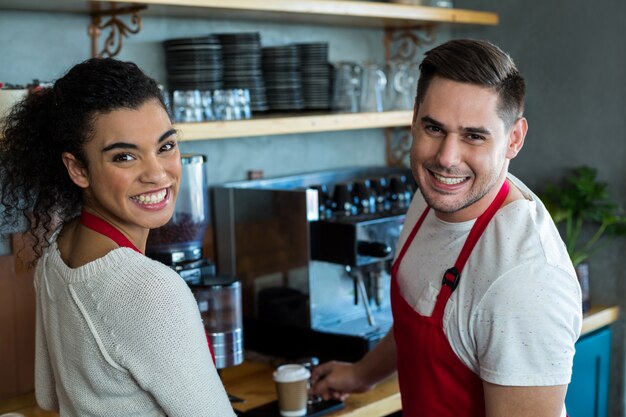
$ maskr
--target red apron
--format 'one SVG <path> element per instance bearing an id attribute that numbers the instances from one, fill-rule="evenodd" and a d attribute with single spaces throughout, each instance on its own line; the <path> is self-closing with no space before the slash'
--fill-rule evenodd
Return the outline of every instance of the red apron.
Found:
<path id="1" fill-rule="evenodd" d="M 485 410 L 483 386 L 482 380 L 461 361 L 450 345 L 443 329 L 443 317 L 446 304 L 460 279 L 460 274 L 473 248 L 496 211 L 500 208 L 509 191 L 508 182 L 505 180 L 495 199 L 483 214 L 477 219 L 468 236 L 454 267 L 445 272 L 441 289 L 431 316 L 422 316 L 413 309 L 401 295 L 397 279 L 397 271 L 402 260 L 428 212 L 429 206 L 424 211 L 405 242 L 392 268 L 391 300 L 394 322 L 393 326 L 397 352 L 397 367 L 401 396 L 403 417 L 485 417 Z"/>
<path id="2" fill-rule="evenodd" d="M 81 224 L 90 229 L 109 238 L 121 247 L 127 247 L 132 249 L 139 253 L 142 253 L 130 240 L 117 229 L 109 223 L 101 218 L 83 210 L 81 213 Z M 215 358 L 212 346 L 210 342 L 208 333 L 205 328 L 205 334 L 208 346 L 214 363 L 215 363 Z"/>

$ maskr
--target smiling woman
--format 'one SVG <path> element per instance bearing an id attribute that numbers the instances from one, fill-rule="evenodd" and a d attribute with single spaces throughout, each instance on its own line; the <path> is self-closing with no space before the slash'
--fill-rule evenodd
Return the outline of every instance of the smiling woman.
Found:
<path id="1" fill-rule="evenodd" d="M 140 416 L 233 416 L 233 412 L 212 360 L 201 320 L 194 297 L 182 278 L 171 269 L 143 255 L 149 230 L 164 225 L 173 214 L 181 175 L 181 161 L 176 136 L 156 83 L 133 64 L 110 59 L 91 59 L 75 66 L 52 87 L 35 93 L 13 107 L 2 129 L 0 147 L 0 207 L 8 212 L 29 212 L 29 230 L 34 238 L 33 248 L 38 256 L 35 283 L 37 295 L 35 382 L 36 399 L 40 407 L 69 416 L 135 415 Z"/>

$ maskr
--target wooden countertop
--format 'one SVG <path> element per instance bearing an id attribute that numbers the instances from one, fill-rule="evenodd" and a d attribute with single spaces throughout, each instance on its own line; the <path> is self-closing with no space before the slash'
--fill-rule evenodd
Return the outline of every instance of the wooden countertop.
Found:
<path id="1" fill-rule="evenodd" d="M 231 368 L 225 369 L 222 374 L 222 379 L 229 394 L 245 399 L 245 403 L 236 403 L 232 405 L 238 410 L 245 411 L 267 403 L 276 399 L 275 387 L 272 381 L 272 375 L 273 368 L 268 364 L 257 362 L 245 362 L 244 364 Z M 349 417 L 382 416 L 401 409 L 399 390 L 397 379 L 394 375 L 378 384 L 376 388 L 366 393 L 352 395 L 345 401 L 345 408 L 336 412 L 326 415 L 336 417 Z"/>
<path id="2" fill-rule="evenodd" d="M 242 412 L 275 400 L 276 396 L 271 376 L 272 367 L 266 363 L 248 361 L 241 365 L 226 369 L 220 374 L 229 394 L 245 399 L 245 403 L 235 403 L 234 407 Z M 347 399 L 345 409 L 326 415 L 330 417 L 365 417 L 384 416 L 401 409 L 400 398 L 396 377 L 391 377 L 381 383 L 370 392 L 352 395 Z M 43 411 L 37 407 L 33 394 L 27 394 L 13 399 L 0 401 L 0 413 L 15 412 L 20 413 L 27 417 L 58 417 L 57 413 Z M 582 328 L 581 336 L 611 324 L 617 320 L 619 315 L 619 307 L 594 306 L 585 316 Z"/>
<path id="3" fill-rule="evenodd" d="M 271 374 L 273 369 L 269 364 L 258 362 L 245 361 L 242 365 L 226 369 L 222 372 L 221 376 L 228 393 L 245 400 L 245 402 L 232 404 L 239 411 L 246 411 L 277 399 Z M 372 390 L 366 393 L 352 395 L 346 400 L 344 409 L 326 415 L 330 417 L 362 417 L 383 416 L 401 409 L 399 389 L 396 377 L 394 376 L 383 381 Z M 0 401 L 0 413 L 11 412 L 21 413 L 26 417 L 59 417 L 58 413 L 45 411 L 36 406 L 33 393 L 5 401 Z"/>

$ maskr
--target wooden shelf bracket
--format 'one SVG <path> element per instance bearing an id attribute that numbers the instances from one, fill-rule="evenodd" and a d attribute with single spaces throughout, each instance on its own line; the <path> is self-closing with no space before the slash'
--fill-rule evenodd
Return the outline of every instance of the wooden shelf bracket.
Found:
<path id="1" fill-rule="evenodd" d="M 411 129 L 408 127 L 399 127 L 397 128 L 386 128 L 384 132 L 386 145 L 386 160 L 387 166 L 394 167 L 410 167 L 410 162 L 409 158 L 412 141 Z"/>
<path id="2" fill-rule="evenodd" d="M 417 62 L 421 60 L 418 54 L 420 47 L 433 44 L 436 39 L 435 25 L 426 25 L 421 27 L 411 28 L 390 28 L 385 30 L 384 38 L 385 56 L 387 61 L 398 60 L 412 62 Z M 385 128 L 386 156 L 386 161 L 388 166 L 401 166 L 406 167 L 410 165 L 409 156 L 412 139 L 410 128 L 405 127 Z"/>
<path id="3" fill-rule="evenodd" d="M 91 39 L 91 51 L 92 57 L 114 57 L 120 52 L 123 44 L 123 39 L 130 34 L 138 34 L 142 28 L 142 20 L 140 12 L 148 7 L 144 5 L 122 7 L 118 7 L 116 2 L 110 2 L 107 10 L 101 9 L 104 3 L 94 2 L 90 13 L 91 17 L 91 22 L 88 28 L 88 32 Z M 104 46 L 99 50 L 98 42 L 103 30 L 109 30 L 109 34 L 104 40 Z M 130 23 L 132 26 L 127 25 L 120 17 L 125 15 L 130 15 Z"/>
<path id="4" fill-rule="evenodd" d="M 384 41 L 385 55 L 386 60 L 402 60 L 414 62 L 422 60 L 418 56 L 420 46 L 430 45 L 434 43 L 436 39 L 435 25 L 426 25 L 418 28 L 391 28 L 385 29 Z"/>

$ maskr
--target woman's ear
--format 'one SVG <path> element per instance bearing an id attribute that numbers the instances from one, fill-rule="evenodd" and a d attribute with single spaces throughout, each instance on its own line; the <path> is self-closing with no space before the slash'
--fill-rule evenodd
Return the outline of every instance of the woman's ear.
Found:
<path id="1" fill-rule="evenodd" d="M 62 155 L 62 159 L 65 166 L 72 181 L 78 186 L 82 188 L 87 188 L 89 185 L 89 178 L 87 172 L 87 170 L 81 162 L 77 160 L 74 155 L 68 152 L 64 152 Z"/>

